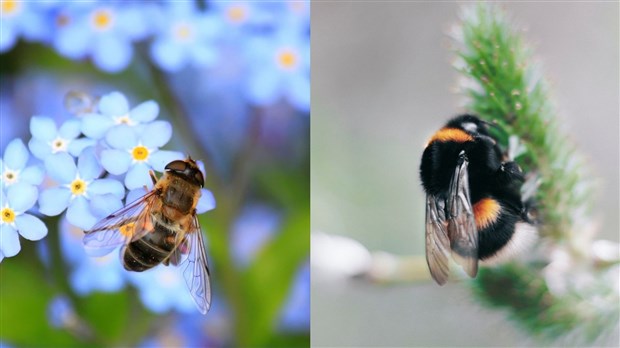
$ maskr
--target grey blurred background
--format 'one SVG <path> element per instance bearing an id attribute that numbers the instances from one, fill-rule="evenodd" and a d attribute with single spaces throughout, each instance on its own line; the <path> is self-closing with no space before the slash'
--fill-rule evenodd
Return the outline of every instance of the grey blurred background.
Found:
<path id="1" fill-rule="evenodd" d="M 418 166 L 425 140 L 450 117 L 463 111 L 462 97 L 455 92 L 458 75 L 452 67 L 453 53 L 449 50 L 447 31 L 458 19 L 460 3 L 404 2 L 321 2 L 312 2 L 312 115 L 311 144 L 312 230 L 353 237 L 371 250 L 382 250 L 401 255 L 424 255 L 423 196 L 418 177 Z M 588 159 L 601 189 L 594 209 L 601 225 L 600 238 L 619 241 L 619 3 L 569 2 L 522 3 L 510 2 L 502 5 L 516 22 L 525 30 L 524 35 L 534 49 L 552 89 L 565 132 Z M 357 281 L 336 281 L 328 279 L 312 270 L 312 346 L 509 346 L 533 344 L 506 319 L 505 313 L 485 309 L 472 302 L 463 284 L 452 283 L 440 288 L 430 282 L 395 286 L 379 286 Z"/>

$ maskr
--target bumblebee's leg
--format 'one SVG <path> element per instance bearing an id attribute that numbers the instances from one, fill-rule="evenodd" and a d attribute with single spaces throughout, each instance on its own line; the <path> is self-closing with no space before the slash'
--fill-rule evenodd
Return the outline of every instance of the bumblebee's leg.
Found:
<path id="1" fill-rule="evenodd" d="M 158 180 L 153 170 L 149 170 L 149 174 L 153 183 L 154 186 L 156 184 Z"/>

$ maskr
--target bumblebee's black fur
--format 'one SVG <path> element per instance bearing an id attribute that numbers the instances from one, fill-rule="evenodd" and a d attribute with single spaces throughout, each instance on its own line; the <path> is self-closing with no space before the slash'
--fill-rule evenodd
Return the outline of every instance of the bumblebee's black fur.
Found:
<path id="1" fill-rule="evenodd" d="M 525 178 L 516 162 L 505 161 L 503 152 L 489 133 L 489 124 L 472 115 L 467 114 L 453 118 L 431 138 L 423 153 L 420 168 L 421 181 L 427 196 L 432 196 L 433 200 L 447 203 L 437 209 L 445 209 L 446 220 L 450 219 L 447 202 L 455 196 L 455 192 L 451 192 L 451 182 L 460 161 L 468 161 L 467 171 L 468 177 L 470 206 L 475 211 L 476 204 L 485 199 L 490 199 L 497 203 L 499 207 L 499 214 L 489 214 L 493 219 L 484 228 L 473 232 L 477 233 L 477 259 L 484 260 L 493 256 L 509 243 L 515 232 L 516 224 L 520 222 L 527 222 L 526 211 L 519 192 Z M 427 260 L 429 251 L 429 243 L 427 235 Z M 442 281 L 433 275 L 437 282 L 442 285 Z M 461 253 L 452 246 L 452 252 Z M 470 275 L 475 275 L 476 269 Z M 481 218 L 482 213 L 476 219 Z M 497 207 L 494 202 L 492 206 Z"/>

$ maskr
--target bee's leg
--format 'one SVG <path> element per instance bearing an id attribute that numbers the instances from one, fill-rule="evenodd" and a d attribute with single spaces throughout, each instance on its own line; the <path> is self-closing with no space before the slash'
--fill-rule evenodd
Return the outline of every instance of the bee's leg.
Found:
<path id="1" fill-rule="evenodd" d="M 149 170 L 149 174 L 152 180 L 154 186 L 156 184 L 158 180 L 153 170 Z"/>

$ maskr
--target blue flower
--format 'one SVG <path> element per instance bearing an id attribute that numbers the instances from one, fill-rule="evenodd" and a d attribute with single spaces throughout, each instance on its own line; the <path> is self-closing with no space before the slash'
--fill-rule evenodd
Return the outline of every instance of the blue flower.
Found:
<path id="1" fill-rule="evenodd" d="M 32 208 L 36 202 L 38 193 L 36 188 L 32 185 L 25 183 L 18 183 L 8 187 L 5 195 L 5 189 L 0 190 L 1 194 L 0 199 L 0 261 L 5 257 L 11 257 L 16 255 L 21 249 L 18 233 L 23 237 L 29 240 L 39 240 L 47 235 L 47 228 L 39 218 L 25 212 Z"/>
<path id="2" fill-rule="evenodd" d="M 160 29 L 152 43 L 150 52 L 153 60 L 160 68 L 169 72 L 176 72 L 187 66 L 202 67 L 211 67 L 217 60 L 217 51 L 215 47 L 215 41 L 221 28 L 221 23 L 212 15 L 198 11 L 191 2 L 171 2 L 166 5 L 164 19 L 157 25 Z"/>
<path id="3" fill-rule="evenodd" d="M 151 7 L 141 9 L 132 5 L 117 6 L 101 3 L 94 5 L 90 4 L 72 7 L 61 12 L 62 26 L 58 27 L 53 44 L 57 51 L 61 54 L 72 59 L 81 59 L 90 55 L 95 65 L 102 70 L 108 72 L 119 72 L 128 66 L 132 58 L 133 52 L 132 41 L 140 40 L 148 34 L 150 29 L 146 20 Z"/>
<path id="4" fill-rule="evenodd" d="M 263 205 L 250 205 L 243 208 L 232 228 L 231 235 L 231 245 L 233 257 L 237 265 L 242 268 L 250 264 L 256 254 L 262 247 L 278 230 L 281 218 L 277 211 L 270 207 Z"/>
<path id="5" fill-rule="evenodd" d="M 47 312 L 47 316 L 50 323 L 52 327 L 59 328 L 63 328 L 67 327 L 76 321 L 77 316 L 73 307 L 69 299 L 65 296 L 57 296 L 52 299 L 48 305 Z"/>
<path id="6" fill-rule="evenodd" d="M 298 272 L 294 280 L 287 300 L 283 308 L 280 319 L 280 324 L 283 329 L 291 331 L 309 331 L 310 327 L 310 266 L 307 262 Z"/>
<path id="7" fill-rule="evenodd" d="M 189 292 L 185 281 L 182 275 L 181 268 L 172 266 L 165 267 L 161 265 L 150 270 L 143 272 L 133 272 L 128 274 L 132 283 L 138 288 L 140 298 L 144 305 L 150 310 L 157 313 L 163 313 L 173 309 L 185 313 L 197 312 L 196 306 Z"/>
<path id="8" fill-rule="evenodd" d="M 42 14 L 35 10 L 36 4 L 23 1 L 9 0 L 3 0 L 0 4 L 0 52 L 5 52 L 11 49 L 16 43 L 19 37 L 22 36 L 27 40 L 34 41 L 42 40 L 49 32 Z"/>
<path id="9" fill-rule="evenodd" d="M 43 181 L 44 173 L 41 167 L 35 165 L 26 167 L 29 158 L 29 154 L 28 150 L 21 139 L 14 139 L 7 145 L 2 159 L 0 159 L 0 181 L 3 187 L 5 187 L 22 182 L 34 185 L 39 185 Z"/>
<path id="10" fill-rule="evenodd" d="M 258 37 L 250 41 L 247 46 L 247 60 L 250 64 L 246 87 L 247 98 L 252 102 L 261 105 L 268 105 L 273 104 L 280 98 L 285 98 L 294 107 L 303 111 L 308 111 L 310 107 L 310 45 L 309 36 L 300 34 L 298 28 L 294 25 L 281 28 L 274 36 Z"/>
<path id="11" fill-rule="evenodd" d="M 70 224 L 66 218 L 63 218 L 60 223 L 60 237 L 62 254 L 68 262 L 72 265 L 69 280 L 73 288 L 78 294 L 83 295 L 88 294 L 94 291 L 113 292 L 117 291 L 123 288 L 125 284 L 125 272 L 120 262 L 118 254 L 112 253 L 99 257 L 91 257 L 85 253 L 82 241 L 84 234 L 82 230 Z M 117 210 L 115 206 L 108 210 Z"/>
<path id="12" fill-rule="evenodd" d="M 93 226 L 101 217 L 105 217 L 107 213 L 122 206 L 121 201 L 125 193 L 122 183 L 112 179 L 97 179 L 101 173 L 102 169 L 95 156 L 93 147 L 84 150 L 78 159 L 77 167 L 72 157 L 65 153 L 60 153 L 48 156 L 45 161 L 45 166 L 50 177 L 58 182 L 60 186 L 47 189 L 42 192 L 39 200 L 41 213 L 51 216 L 58 215 L 67 208 L 67 218 L 70 223 L 85 230 Z"/>
<path id="13" fill-rule="evenodd" d="M 120 125 L 124 125 L 133 126 L 150 122 L 156 118 L 159 112 L 159 105 L 154 101 L 150 100 L 142 103 L 130 110 L 128 101 L 124 95 L 118 92 L 112 92 L 102 96 L 97 106 L 99 113 L 85 114 L 82 119 L 82 132 L 90 138 L 99 139 L 104 137 L 110 128 Z"/>
<path id="14" fill-rule="evenodd" d="M 165 121 L 155 121 L 139 127 L 131 127 L 124 125 L 120 125 L 110 130 L 106 135 L 106 142 L 113 148 L 102 151 L 101 162 L 104 168 L 110 173 L 116 175 L 127 173 L 125 180 L 125 185 L 129 190 L 153 185 L 148 173 L 151 168 L 159 172 L 163 172 L 166 165 L 174 160 L 183 159 L 183 154 L 174 151 L 158 150 L 169 141 L 172 135 L 171 125 Z"/>
<path id="15" fill-rule="evenodd" d="M 58 130 L 54 120 L 48 117 L 36 116 L 32 116 L 30 123 L 30 131 L 33 136 L 28 145 L 33 155 L 41 160 L 45 160 L 47 156 L 58 153 L 67 152 L 74 156 L 78 156 L 84 148 L 95 144 L 94 140 L 86 138 L 78 138 L 81 133 L 81 124 L 80 120 L 72 119 L 65 121 Z"/>

